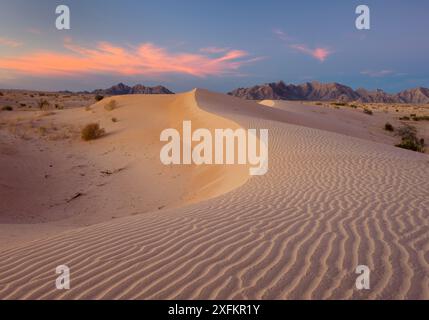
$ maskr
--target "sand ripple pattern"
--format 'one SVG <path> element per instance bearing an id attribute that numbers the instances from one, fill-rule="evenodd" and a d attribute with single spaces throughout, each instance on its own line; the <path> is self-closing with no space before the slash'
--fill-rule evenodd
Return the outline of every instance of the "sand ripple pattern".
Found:
<path id="1" fill-rule="evenodd" d="M 231 118 L 245 127 L 270 128 L 270 169 L 267 175 L 250 179 L 244 186 L 217 198 L 183 208 L 124 218 L 29 243 L 0 253 L 0 298 L 5 299 L 299 299 L 429 299 L 429 157 L 384 145 L 309 128 L 300 127 L 264 118 L 258 119 L 246 113 L 232 112 L 210 106 L 208 110 Z M 62 263 L 71 268 L 71 291 L 55 290 L 55 267 Z M 355 290 L 355 267 L 360 264 L 368 265 L 371 270 L 371 289 L 366 291 Z M 202 108 L 209 97 L 199 101 Z"/>

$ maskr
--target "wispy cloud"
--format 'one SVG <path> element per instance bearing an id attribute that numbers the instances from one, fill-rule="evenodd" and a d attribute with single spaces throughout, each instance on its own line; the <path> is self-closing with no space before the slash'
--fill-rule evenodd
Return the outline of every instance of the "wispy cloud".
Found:
<path id="1" fill-rule="evenodd" d="M 316 59 L 322 62 L 324 62 L 328 56 L 333 52 L 328 49 L 329 48 L 321 48 L 321 47 L 313 49 L 308 48 L 306 45 L 302 44 L 294 44 L 290 46 L 290 47 L 296 50 L 311 56 Z"/>
<path id="2" fill-rule="evenodd" d="M 35 28 L 30 28 L 26 29 L 26 31 L 32 34 L 37 35 L 41 35 L 42 33 L 43 32 L 39 29 Z"/>
<path id="3" fill-rule="evenodd" d="M 240 74 L 239 70 L 243 65 L 257 61 L 259 58 L 250 58 L 246 51 L 231 49 L 225 49 L 215 55 L 204 52 L 195 53 L 179 52 L 170 52 L 165 48 L 157 46 L 151 43 L 143 43 L 137 46 L 120 47 L 107 42 L 98 43 L 95 47 L 88 48 L 74 44 L 70 39 L 65 39 L 64 46 L 67 52 L 45 51 L 33 52 L 9 58 L 0 58 L 0 69 L 5 69 L 12 72 L 40 76 L 72 76 L 91 73 L 96 74 L 117 74 L 129 76 L 173 73 L 186 74 L 198 77 L 229 75 Z"/>
<path id="4" fill-rule="evenodd" d="M 383 70 L 376 70 L 378 71 L 371 70 L 367 70 L 361 71 L 361 74 L 366 75 L 370 77 L 382 77 L 390 75 L 391 75 L 395 72 L 392 70 L 387 69 Z"/>
<path id="5" fill-rule="evenodd" d="M 16 40 L 4 37 L 0 37 L 0 46 L 5 46 L 13 48 L 19 47 L 23 45 L 22 43 Z"/>
<path id="6" fill-rule="evenodd" d="M 200 52 L 211 54 L 215 54 L 227 52 L 229 49 L 230 48 L 225 48 L 210 46 L 212 47 L 208 47 L 200 49 Z"/>
<path id="7" fill-rule="evenodd" d="M 300 43 L 296 43 L 296 41 L 285 32 L 279 29 L 274 29 L 273 32 L 276 36 L 290 48 L 294 49 L 296 51 L 303 53 L 312 57 L 320 61 L 320 62 L 324 62 L 333 52 L 332 50 L 326 47 L 322 47 L 310 48 L 308 45 Z"/>

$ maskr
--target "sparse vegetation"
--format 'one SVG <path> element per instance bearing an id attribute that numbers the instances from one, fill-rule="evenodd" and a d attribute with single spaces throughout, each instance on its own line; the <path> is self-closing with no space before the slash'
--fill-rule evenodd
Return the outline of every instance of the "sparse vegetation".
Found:
<path id="1" fill-rule="evenodd" d="M 96 94 L 95 99 L 97 102 L 103 100 L 104 98 L 105 97 L 101 95 L 97 95 Z"/>
<path id="2" fill-rule="evenodd" d="M 415 127 L 409 126 L 408 125 L 403 127 L 398 130 L 398 133 L 401 137 L 401 143 L 396 145 L 397 147 L 423 153 L 425 152 L 425 142 L 423 138 L 419 139 L 417 136 L 417 131 Z"/>
<path id="3" fill-rule="evenodd" d="M 429 121 L 429 116 L 417 116 L 413 117 L 413 120 L 416 121 Z"/>
<path id="4" fill-rule="evenodd" d="M 356 109 L 358 108 L 358 105 L 352 104 L 351 103 L 350 107 Z"/>
<path id="5" fill-rule="evenodd" d="M 110 111 L 111 111 L 117 108 L 117 104 L 115 100 L 112 100 L 110 101 L 104 106 L 105 110 Z"/>
<path id="6" fill-rule="evenodd" d="M 3 106 L 2 109 L 2 111 L 13 111 L 13 107 L 6 105 L 8 106 Z"/>
<path id="7" fill-rule="evenodd" d="M 388 122 L 384 125 L 386 126 L 384 127 L 386 131 L 388 131 L 393 132 L 394 130 L 394 129 L 393 125 Z"/>
<path id="8" fill-rule="evenodd" d="M 347 106 L 347 103 L 341 102 L 334 102 L 332 103 L 331 104 L 331 105 L 336 106 Z"/>
<path id="9" fill-rule="evenodd" d="M 81 134 L 81 138 L 85 141 L 95 140 L 105 134 L 105 130 L 99 127 L 101 126 L 97 123 L 91 123 L 89 124 L 88 124 L 82 129 Z"/>
<path id="10" fill-rule="evenodd" d="M 116 123 L 118 120 L 116 117 L 114 117 L 110 120 L 112 120 L 112 122 Z"/>
<path id="11" fill-rule="evenodd" d="M 314 103 L 319 106 L 323 105 L 323 103 L 319 102 Z"/>
<path id="12" fill-rule="evenodd" d="M 404 117 L 400 117 L 399 120 L 409 121 L 411 119 L 407 116 L 402 116 Z"/>
<path id="13" fill-rule="evenodd" d="M 364 113 L 369 115 L 373 115 L 373 111 L 371 109 L 365 108 L 363 111 Z"/>
<path id="14" fill-rule="evenodd" d="M 38 101 L 38 106 L 40 110 L 48 109 L 50 107 L 50 103 L 46 99 L 42 99 Z"/>

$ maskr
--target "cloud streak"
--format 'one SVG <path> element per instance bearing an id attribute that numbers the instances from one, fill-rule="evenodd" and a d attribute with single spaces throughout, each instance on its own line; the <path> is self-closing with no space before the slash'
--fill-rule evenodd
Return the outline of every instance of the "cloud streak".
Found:
<path id="1" fill-rule="evenodd" d="M 375 71 L 371 70 L 365 70 L 361 72 L 361 74 L 366 75 L 370 77 L 382 77 L 390 75 L 391 75 L 395 72 L 393 70 L 389 70 L 388 69 L 384 70 Z"/>
<path id="2" fill-rule="evenodd" d="M 334 52 L 328 48 L 324 47 L 317 47 L 313 49 L 305 44 L 296 43 L 295 40 L 283 31 L 279 29 L 274 29 L 273 32 L 276 36 L 290 48 L 294 50 L 310 56 L 320 61 L 323 62 Z"/>
<path id="3" fill-rule="evenodd" d="M 0 37 L 0 46 L 4 46 L 14 48 L 22 46 L 22 43 L 18 41 L 11 39 L 3 37 Z"/>
<path id="4" fill-rule="evenodd" d="M 290 47 L 298 51 L 311 56 L 316 59 L 322 62 L 324 62 L 327 58 L 332 52 L 329 49 L 320 47 L 319 48 L 311 49 L 306 46 L 307 45 L 299 44 L 292 44 L 294 45 L 290 45 Z"/>
<path id="5" fill-rule="evenodd" d="M 257 59 L 248 57 L 249 55 L 246 51 L 230 49 L 214 50 L 203 50 L 198 53 L 188 53 L 184 52 L 174 53 L 151 43 L 143 43 L 134 47 L 123 47 L 114 45 L 108 42 L 102 42 L 91 48 L 84 47 L 74 44 L 70 39 L 66 39 L 64 44 L 65 52 L 44 51 L 32 52 L 13 57 L 0 58 L 0 68 L 12 72 L 35 76 L 73 76 L 87 74 L 116 74 L 129 76 L 166 74 L 170 73 L 183 74 L 199 77 L 232 75 L 239 74 L 239 70 L 243 65 L 257 61 Z"/>

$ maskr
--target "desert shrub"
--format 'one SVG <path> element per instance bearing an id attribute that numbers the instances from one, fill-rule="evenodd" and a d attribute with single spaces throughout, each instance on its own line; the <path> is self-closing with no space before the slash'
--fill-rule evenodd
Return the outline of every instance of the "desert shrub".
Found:
<path id="1" fill-rule="evenodd" d="M 0 96 L 3 96 L 4 95 L 1 91 L 0 94 Z"/>
<path id="2" fill-rule="evenodd" d="M 319 102 L 318 102 L 315 104 L 320 106 L 324 104 L 320 102 Z"/>
<path id="3" fill-rule="evenodd" d="M 24 103 L 20 103 L 20 104 L 21 107 L 25 107 L 27 105 Z"/>
<path id="4" fill-rule="evenodd" d="M 357 109 L 359 107 L 357 105 L 353 104 L 351 104 L 350 107 L 353 108 Z"/>
<path id="5" fill-rule="evenodd" d="M 55 109 L 62 110 L 64 109 L 64 106 L 59 104 L 55 104 Z"/>
<path id="6" fill-rule="evenodd" d="M 12 111 L 13 109 L 13 107 L 9 106 L 3 106 L 2 109 L 4 111 Z"/>
<path id="7" fill-rule="evenodd" d="M 410 114 L 410 118 L 416 117 L 418 115 L 414 114 Z"/>
<path id="8" fill-rule="evenodd" d="M 365 108 L 363 111 L 364 113 L 369 115 L 373 115 L 373 111 L 369 109 Z"/>
<path id="9" fill-rule="evenodd" d="M 96 95 L 95 98 L 96 101 L 100 101 L 104 99 L 104 96 L 100 95 Z"/>
<path id="10" fill-rule="evenodd" d="M 417 131 L 415 127 L 409 126 L 404 126 L 398 130 L 398 133 L 401 137 L 401 143 L 397 144 L 396 146 L 401 148 L 415 151 L 424 153 L 425 151 L 425 142 L 423 138 L 419 139 L 417 136 Z"/>
<path id="11" fill-rule="evenodd" d="M 331 105 L 338 106 L 347 106 L 347 103 L 341 102 L 334 102 L 332 103 L 331 104 Z"/>
<path id="12" fill-rule="evenodd" d="M 105 110 L 110 111 L 111 111 L 117 108 L 117 104 L 115 100 L 112 100 L 110 101 L 104 106 Z"/>
<path id="13" fill-rule="evenodd" d="M 105 130 L 101 128 L 100 127 L 98 123 L 91 123 L 89 124 L 88 124 L 82 129 L 81 134 L 81 138 L 85 141 L 94 140 L 100 137 L 105 134 Z"/>
<path id="14" fill-rule="evenodd" d="M 417 116 L 413 117 L 413 120 L 416 121 L 429 121 L 429 116 Z"/>
<path id="15" fill-rule="evenodd" d="M 90 111 L 91 109 L 91 107 L 90 106 L 86 106 L 85 109 L 85 111 Z"/>
<path id="16" fill-rule="evenodd" d="M 394 129 L 393 125 L 388 122 L 385 124 L 385 130 L 388 131 L 392 131 L 390 132 L 394 131 Z"/>
<path id="17" fill-rule="evenodd" d="M 404 117 L 400 117 L 399 120 L 402 120 L 407 121 L 411 119 L 407 116 L 402 116 Z"/>
<path id="18" fill-rule="evenodd" d="M 118 120 L 116 117 L 114 117 L 110 120 L 112 120 L 112 122 L 116 123 Z"/>
<path id="19" fill-rule="evenodd" d="M 49 101 L 45 100 L 47 99 L 42 99 L 40 100 L 39 100 L 37 104 L 38 104 L 39 109 L 44 110 L 42 109 L 46 109 L 50 107 L 50 105 Z"/>

